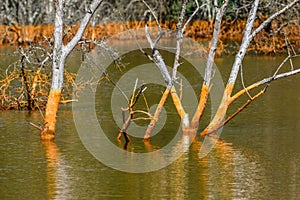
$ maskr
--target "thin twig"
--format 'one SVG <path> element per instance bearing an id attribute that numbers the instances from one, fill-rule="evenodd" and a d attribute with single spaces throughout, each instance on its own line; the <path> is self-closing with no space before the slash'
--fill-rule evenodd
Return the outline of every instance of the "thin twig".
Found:
<path id="1" fill-rule="evenodd" d="M 183 88 L 182 79 L 180 79 L 180 92 L 179 97 L 180 101 L 182 101 L 183 93 Z"/>
<path id="2" fill-rule="evenodd" d="M 188 19 L 184 25 L 182 29 L 183 34 L 186 29 L 188 25 L 196 14 L 197 14 L 200 8 L 199 5 L 198 0 L 195 0 L 196 6 L 197 6 L 193 13 L 192 14 Z"/>
<path id="3" fill-rule="evenodd" d="M 145 0 L 142 0 L 142 1 L 146 6 L 147 7 L 154 18 L 158 27 L 160 32 L 162 32 L 162 28 L 161 27 L 158 19 L 152 8 L 149 6 L 150 5 L 146 3 Z"/>
<path id="4" fill-rule="evenodd" d="M 142 95 L 142 96 L 146 107 L 148 112 L 150 112 L 150 109 L 146 98 L 143 92 Z"/>
<path id="5" fill-rule="evenodd" d="M 292 59 L 290 58 L 291 56 L 289 45 L 288 39 L 286 33 L 287 32 L 284 32 L 285 38 L 286 47 L 287 47 L 288 56 L 290 59 L 289 58 L 291 69 L 292 70 L 294 70 Z"/>
<path id="6" fill-rule="evenodd" d="M 132 92 L 132 96 L 130 101 L 129 103 L 128 101 L 129 105 L 133 105 L 133 103 L 135 96 L 135 92 L 137 87 L 138 81 L 138 77 L 135 82 L 135 84 Z"/>
<path id="7" fill-rule="evenodd" d="M 279 70 L 288 59 L 290 57 L 286 57 L 284 60 L 277 69 L 275 73 L 271 77 L 265 78 L 247 87 L 246 88 L 246 89 L 241 90 L 235 94 L 230 98 L 229 104 L 231 104 L 242 95 L 246 93 L 246 91 L 249 91 L 260 86 L 264 84 L 269 84 L 273 81 L 290 76 L 300 73 L 300 69 L 296 69 L 292 71 L 289 71 L 284 73 L 278 74 Z M 292 58 L 299 57 L 300 57 L 300 55 L 295 55 L 297 56 L 292 56 Z"/>
<path id="8" fill-rule="evenodd" d="M 41 131 L 43 130 L 43 128 L 31 122 L 29 124 L 38 129 Z"/>
<path id="9" fill-rule="evenodd" d="M 243 70 L 243 66 L 241 63 L 241 68 L 240 72 L 242 85 L 245 90 L 247 94 L 250 99 L 253 99 L 253 97 L 251 96 L 244 83 Z"/>
<path id="10" fill-rule="evenodd" d="M 134 40 L 136 44 L 139 49 L 149 60 L 153 62 L 153 58 L 148 54 L 144 51 L 142 47 L 138 41 L 135 34 L 132 32 L 127 23 L 125 23 L 125 26 L 131 36 Z M 125 18 L 123 18 L 121 13 L 119 12 L 120 17 L 122 21 L 128 21 L 123 19 Z"/>
<path id="11" fill-rule="evenodd" d="M 117 84 L 117 83 L 114 82 L 105 71 L 102 67 L 98 65 L 91 59 L 87 56 L 87 58 L 89 61 L 90 62 L 96 67 L 102 71 L 102 73 L 108 81 L 110 81 L 120 92 L 126 100 L 128 103 L 129 101 L 129 100 L 125 93 Z"/>

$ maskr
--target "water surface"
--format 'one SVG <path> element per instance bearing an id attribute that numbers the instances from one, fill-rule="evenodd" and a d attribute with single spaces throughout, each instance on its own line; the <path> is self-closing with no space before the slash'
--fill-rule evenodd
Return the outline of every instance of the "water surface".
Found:
<path id="1" fill-rule="evenodd" d="M 300 145 L 300 95 L 299 90 L 300 80 L 298 75 L 272 83 L 266 94 L 255 101 L 224 128 L 221 136 L 222 140 L 205 158 L 199 159 L 198 154 L 202 140 L 198 135 L 196 140 L 190 147 L 188 151 L 172 164 L 158 171 L 140 174 L 125 173 L 107 167 L 93 157 L 81 143 L 73 122 L 71 105 L 62 106 L 59 112 L 56 139 L 55 143 L 42 143 L 39 138 L 39 133 L 29 122 L 42 123 L 42 118 L 39 112 L 13 111 L 0 112 L 0 199 L 299 199 L 300 195 Z M 271 74 L 273 67 L 279 64 L 282 58 L 266 57 L 248 57 L 243 64 L 246 85 L 252 83 Z M 169 137 L 160 137 L 147 146 L 140 140 L 136 140 L 129 145 L 128 149 L 139 151 L 149 148 L 156 148 L 168 142 Z M 226 79 L 233 60 L 232 57 L 218 58 L 216 63 Z M 107 133 L 113 139 L 118 134 L 115 128 L 110 128 Z M 235 104 L 229 112 L 233 111 L 244 102 L 245 98 Z M 172 124 L 167 127 L 166 135 L 172 135 Z M 102 119 L 109 118 L 104 111 L 97 115 Z M 204 128 L 208 121 L 208 117 L 200 124 L 200 128 Z M 72 61 L 70 65 L 77 65 Z M 239 81 L 237 88 L 241 88 Z"/>

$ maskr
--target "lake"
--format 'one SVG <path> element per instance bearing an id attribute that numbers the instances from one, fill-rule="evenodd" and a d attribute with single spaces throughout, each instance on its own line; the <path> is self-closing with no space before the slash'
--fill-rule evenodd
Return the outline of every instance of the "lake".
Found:
<path id="1" fill-rule="evenodd" d="M 299 75 L 273 82 L 269 87 L 266 93 L 251 104 L 241 113 L 224 127 L 221 136 L 221 140 L 207 156 L 199 159 L 199 151 L 203 139 L 198 134 L 195 140 L 179 158 L 167 166 L 155 171 L 144 173 L 128 173 L 111 168 L 96 159 L 83 144 L 74 123 L 71 104 L 61 106 L 58 116 L 57 132 L 55 143 L 40 141 L 39 131 L 30 125 L 29 122 L 40 123 L 44 120 L 38 111 L 31 112 L 23 111 L 0 111 L 0 199 L 300 199 L 300 110 Z M 174 123 L 178 123 L 178 117 L 169 98 L 164 109 L 169 113 L 170 121 L 149 143 L 145 143 L 139 138 L 133 138 L 132 142 L 126 147 L 128 152 L 140 152 L 144 153 L 164 147 L 174 135 Z M 284 57 L 260 56 L 248 56 L 243 62 L 244 82 L 248 85 L 271 75 Z M 124 145 L 117 142 L 118 128 L 111 120 L 111 112 L 107 112 L 105 87 L 100 84 L 97 89 L 96 100 L 97 119 L 104 128 L 105 132 L 115 146 L 122 149 Z M 215 59 L 224 80 L 228 77 L 233 60 L 232 55 Z M 162 91 L 161 87 L 154 86 L 146 92 L 150 106 L 158 102 Z M 78 69 L 80 61 L 77 55 L 73 53 L 68 61 L 68 68 Z M 229 111 L 231 113 L 244 103 L 248 97 L 244 97 L 233 105 Z M 209 117 L 204 117 L 200 125 L 199 133 L 209 121 L 210 117 L 208 108 L 206 113 Z M 4 50 L 1 50 L 2 71 L 10 58 L 3 55 Z M 240 78 L 237 83 L 237 88 L 242 88 Z M 201 83 L 193 82 L 196 88 L 200 88 Z M 135 80 L 127 83 L 132 88 Z M 295 66 L 299 63 L 299 59 L 293 62 Z M 113 86 L 106 89 L 112 92 Z M 156 163 L 154 158 L 151 162 Z"/>

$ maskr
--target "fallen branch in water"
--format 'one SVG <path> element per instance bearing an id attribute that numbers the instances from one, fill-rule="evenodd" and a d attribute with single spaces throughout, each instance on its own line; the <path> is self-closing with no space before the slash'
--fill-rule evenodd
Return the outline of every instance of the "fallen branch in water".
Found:
<path id="1" fill-rule="evenodd" d="M 78 102 L 78 99 L 72 99 L 68 100 L 61 100 L 60 102 L 61 104 L 65 104 L 74 102 Z"/>
<path id="2" fill-rule="evenodd" d="M 44 129 L 42 127 L 35 124 L 31 122 L 29 124 L 38 129 L 41 131 Z"/>
<path id="3" fill-rule="evenodd" d="M 127 129 L 128 129 L 132 120 L 134 120 L 133 115 L 139 113 L 145 114 L 149 116 L 150 117 L 146 119 L 150 119 L 152 118 L 150 114 L 150 113 L 140 110 L 138 110 L 134 111 L 133 109 L 140 97 L 147 88 L 143 83 L 136 95 L 136 93 L 135 93 L 137 88 L 138 80 L 137 78 L 133 89 L 133 90 L 131 99 L 128 102 L 128 108 L 124 109 L 122 107 L 123 124 L 121 129 L 117 137 L 117 140 L 120 141 L 122 135 L 124 136 L 126 143 L 130 142 L 130 138 L 127 133 Z M 128 111 L 129 111 L 129 115 L 125 121 L 125 112 Z"/>

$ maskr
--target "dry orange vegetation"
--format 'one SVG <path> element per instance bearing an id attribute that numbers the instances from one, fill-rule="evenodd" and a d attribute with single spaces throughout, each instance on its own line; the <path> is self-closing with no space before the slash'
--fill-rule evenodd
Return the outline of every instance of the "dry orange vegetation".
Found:
<path id="1" fill-rule="evenodd" d="M 35 71 L 31 70 L 23 70 L 19 68 L 14 68 L 13 70 L 9 70 L 8 73 L 3 76 L 0 76 L 0 110 L 21 110 L 25 109 L 29 110 L 44 109 L 47 102 L 47 98 L 51 84 L 51 80 L 49 77 L 49 68 L 41 68 Z M 73 84 L 77 74 L 70 73 L 67 71 L 65 71 L 65 85 L 61 100 L 61 103 L 66 103 L 71 102 L 70 97 L 72 96 Z M 77 90 L 78 92 L 83 85 L 76 85 Z"/>
<path id="2" fill-rule="evenodd" d="M 273 21 L 270 27 L 267 28 L 257 35 L 248 50 L 257 53 L 262 53 L 269 54 L 286 52 L 286 46 L 284 32 L 294 47 L 299 48 L 300 46 L 300 27 L 299 22 L 290 23 L 288 27 L 283 27 L 279 34 L 270 34 L 273 30 L 277 30 L 280 25 Z M 53 32 L 53 25 L 25 26 L 19 26 L 13 25 L 9 27 L 8 26 L 0 25 L 0 44 L 10 44 L 25 45 L 29 43 L 43 41 L 47 38 L 52 38 Z M 114 35 L 126 30 L 126 24 L 131 28 L 141 28 L 145 26 L 145 22 L 109 22 L 105 23 L 102 23 L 94 27 L 88 27 L 85 33 L 84 37 L 92 40 L 97 39 L 97 40 Z M 227 46 L 233 42 L 237 42 L 241 40 L 243 35 L 243 31 L 246 21 L 244 20 L 237 20 L 233 22 L 224 21 L 220 37 L 219 53 L 231 53 Z M 208 41 L 211 39 L 213 28 L 213 21 L 195 21 L 190 24 L 187 29 L 185 34 L 197 41 Z M 73 27 L 65 27 L 68 34 L 64 37 L 65 41 L 70 40 L 77 29 L 78 25 Z M 168 21 L 161 24 L 162 27 L 172 29 L 176 29 L 176 22 Z M 257 21 L 255 24 L 256 27 L 261 22 Z M 154 23 L 149 26 L 155 26 L 155 23 Z"/>

